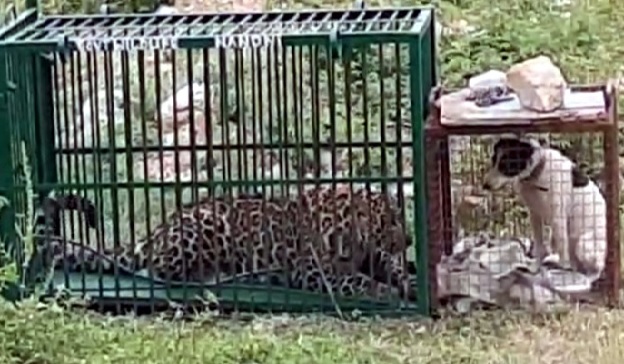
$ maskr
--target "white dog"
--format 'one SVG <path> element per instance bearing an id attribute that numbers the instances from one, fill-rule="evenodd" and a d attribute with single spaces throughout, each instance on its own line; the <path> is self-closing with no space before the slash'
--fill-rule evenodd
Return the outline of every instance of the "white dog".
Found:
<path id="1" fill-rule="evenodd" d="M 511 182 L 515 191 L 528 208 L 535 246 L 534 254 L 538 259 L 553 262 L 590 276 L 595 279 L 599 277 L 605 266 L 607 242 L 606 219 L 606 202 L 598 186 L 569 159 L 558 150 L 542 146 L 536 140 L 524 140 L 512 138 L 502 138 L 495 144 L 491 167 L 485 176 L 484 189 L 491 190 L 499 190 Z M 544 244 L 543 229 L 544 223 L 551 228 L 551 242 Z"/>

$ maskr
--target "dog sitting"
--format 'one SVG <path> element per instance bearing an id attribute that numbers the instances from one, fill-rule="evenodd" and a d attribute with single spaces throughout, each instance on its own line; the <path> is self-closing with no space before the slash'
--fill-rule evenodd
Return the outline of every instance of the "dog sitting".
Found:
<path id="1" fill-rule="evenodd" d="M 604 269 L 606 256 L 607 235 L 606 228 L 606 202 L 598 186 L 578 168 L 576 164 L 556 149 L 542 146 L 535 140 L 526 140 L 511 138 L 502 138 L 494 145 L 491 166 L 485 177 L 483 188 L 492 191 L 498 190 L 511 183 L 520 200 L 528 207 L 534 243 L 534 255 L 539 261 L 555 263 L 565 268 L 569 268 L 597 279 Z M 551 228 L 551 240 L 548 245 L 544 244 L 543 229 L 544 223 Z"/>

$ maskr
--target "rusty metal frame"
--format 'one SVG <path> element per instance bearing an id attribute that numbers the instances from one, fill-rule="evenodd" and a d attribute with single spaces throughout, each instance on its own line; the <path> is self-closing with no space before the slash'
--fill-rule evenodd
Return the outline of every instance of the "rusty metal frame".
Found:
<path id="1" fill-rule="evenodd" d="M 619 191 L 618 118 L 618 89 L 616 81 L 610 81 L 604 84 L 571 86 L 572 91 L 602 91 L 606 105 L 604 113 L 600 112 L 596 118 L 580 120 L 564 120 L 559 118 L 543 119 L 532 119 L 528 122 L 490 125 L 455 125 L 442 124 L 440 103 L 438 102 L 441 95 L 453 91 L 438 89 L 433 91 L 430 100 L 431 113 L 427 121 L 425 132 L 427 156 L 427 180 L 428 214 L 430 221 L 428 225 L 429 247 L 430 291 L 433 309 L 439 308 L 440 304 L 437 299 L 437 282 L 436 265 L 443 253 L 450 254 L 452 247 L 452 237 L 451 175 L 449 155 L 449 137 L 459 135 L 486 135 L 516 133 L 537 133 L 541 132 L 560 133 L 579 133 L 586 132 L 602 134 L 605 160 L 605 168 L 607 215 L 607 260 L 604 275 L 596 284 L 593 290 L 602 295 L 599 300 L 609 306 L 616 306 L 619 302 L 619 291 L 621 283 L 620 232 Z"/>

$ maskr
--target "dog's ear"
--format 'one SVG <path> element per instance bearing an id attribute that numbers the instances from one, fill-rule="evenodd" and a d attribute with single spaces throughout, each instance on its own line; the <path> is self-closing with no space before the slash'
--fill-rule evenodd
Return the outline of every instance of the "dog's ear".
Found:
<path id="1" fill-rule="evenodd" d="M 524 171 L 531 166 L 531 160 L 534 153 L 538 147 L 534 146 L 530 141 L 523 140 L 515 138 L 502 138 L 494 145 L 494 152 L 492 158 L 492 166 L 497 169 L 499 173 L 507 177 L 514 177 L 520 175 Z"/>
<path id="2" fill-rule="evenodd" d="M 526 140 L 514 138 L 502 138 L 494 145 L 494 155 L 506 155 L 509 157 L 513 156 L 520 160 L 529 159 L 535 150 L 535 149 L 539 147 L 539 142 L 537 146 L 533 140 Z"/>
<path id="3" fill-rule="evenodd" d="M 539 142 L 538 142 L 533 139 L 525 139 L 509 137 L 503 137 L 498 140 L 494 146 L 495 151 L 503 150 L 507 150 L 532 149 L 540 146 Z"/>
<path id="4" fill-rule="evenodd" d="M 577 165 L 575 163 L 572 169 L 572 184 L 574 188 L 584 187 L 588 186 L 590 182 L 590 177 Z"/>

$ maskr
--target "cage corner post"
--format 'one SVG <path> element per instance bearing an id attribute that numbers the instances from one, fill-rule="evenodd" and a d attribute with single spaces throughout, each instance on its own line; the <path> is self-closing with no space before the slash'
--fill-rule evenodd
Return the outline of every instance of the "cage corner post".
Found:
<path id="1" fill-rule="evenodd" d="M 414 160 L 414 176 L 413 187 L 415 191 L 413 230 L 416 236 L 416 257 L 417 267 L 428 267 L 424 269 L 417 269 L 417 285 L 418 309 L 419 313 L 425 316 L 431 316 L 431 299 L 430 290 L 425 288 L 429 286 L 430 274 L 429 269 L 429 240 L 427 223 L 428 221 L 427 184 L 426 180 L 427 176 L 426 154 L 425 117 L 424 92 L 422 84 L 423 76 L 423 64 L 422 60 L 423 54 L 421 47 L 420 37 L 416 36 L 409 41 L 410 82 L 412 139 L 412 152 Z"/>
<path id="2" fill-rule="evenodd" d="M 431 298 L 431 310 L 435 310 L 439 308 L 438 295 L 438 290 L 437 263 L 439 262 L 446 247 L 444 243 L 444 224 L 441 222 L 445 215 L 443 212 L 444 206 L 442 198 L 444 193 L 443 178 L 443 160 L 444 154 L 442 148 L 444 143 L 438 136 L 428 135 L 426 141 L 426 182 L 427 204 L 427 228 L 429 241 L 427 242 L 428 264 L 426 268 L 429 273 L 428 281 L 429 291 Z"/>
<path id="3" fill-rule="evenodd" d="M 17 167 L 14 152 L 13 129 L 12 131 L 13 123 L 9 110 L 9 94 L 12 90 L 9 87 L 8 77 L 9 65 L 9 58 L 4 48 L 0 47 L 0 120 L 4 121 L 0 123 L 0 165 L 4 166 L 0 170 L 0 197 L 6 199 L 5 204 L 0 211 L 0 241 L 3 245 L 2 248 L 4 254 L 0 257 L 0 265 L 6 264 L 10 264 L 12 260 L 16 263 L 22 260 L 21 250 L 17 245 L 15 226 L 16 226 L 15 199 L 14 172 Z M 0 293 L 4 297 L 11 300 L 17 300 L 21 298 L 22 293 L 18 286 L 12 287 L 10 286 Z M 21 265 L 17 263 L 18 274 L 24 274 L 24 272 L 20 272 Z"/>
<path id="4" fill-rule="evenodd" d="M 35 104 L 35 136 L 37 143 L 37 151 L 36 155 L 37 163 L 37 174 L 44 185 L 49 186 L 58 182 L 57 175 L 55 152 L 54 105 L 54 91 L 52 79 L 53 75 L 52 69 L 54 60 L 51 55 L 39 54 L 34 57 L 33 71 L 34 79 L 30 80 L 36 88 L 37 91 L 34 96 Z M 38 192 L 43 196 L 49 193 L 50 188 L 46 187 L 46 189 Z"/>
<path id="5" fill-rule="evenodd" d="M 26 0 L 26 8 L 29 9 L 35 9 L 37 12 L 38 15 L 41 11 L 41 1 L 39 0 Z"/>
<path id="6" fill-rule="evenodd" d="M 609 198 L 607 200 L 607 260 L 606 269 L 607 305 L 614 307 L 618 305 L 620 300 L 621 276 L 620 217 L 619 205 L 620 195 L 620 177 L 618 115 L 618 89 L 615 87 L 610 90 L 607 90 L 609 127 L 603 132 L 604 144 L 605 165 L 606 194 Z"/>

